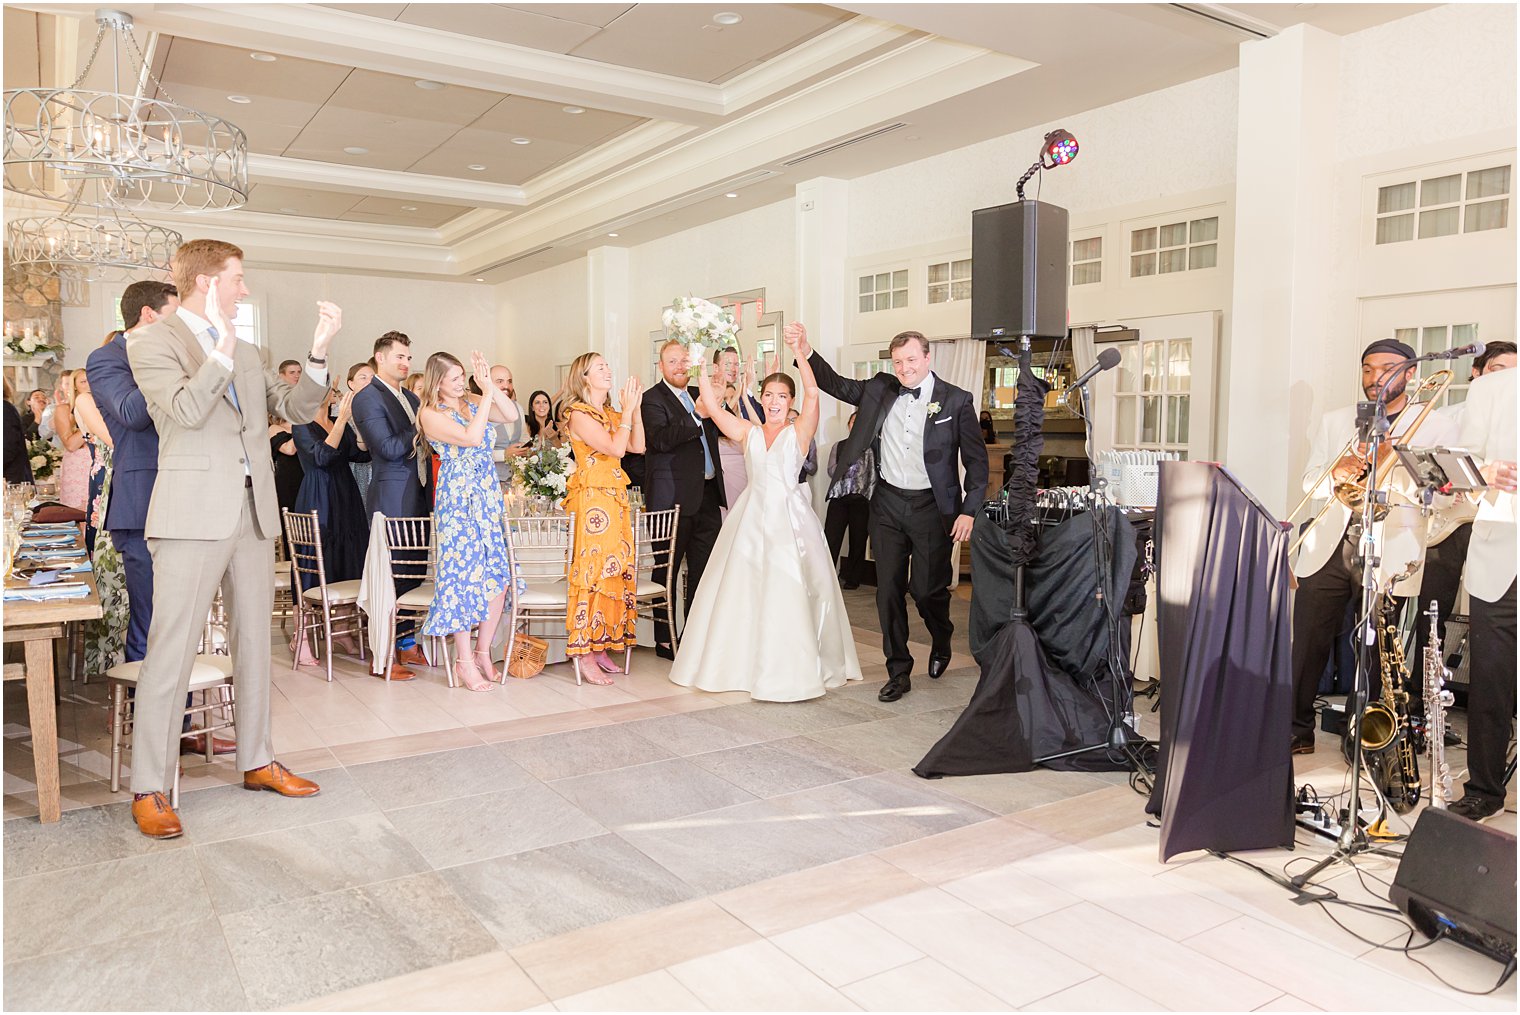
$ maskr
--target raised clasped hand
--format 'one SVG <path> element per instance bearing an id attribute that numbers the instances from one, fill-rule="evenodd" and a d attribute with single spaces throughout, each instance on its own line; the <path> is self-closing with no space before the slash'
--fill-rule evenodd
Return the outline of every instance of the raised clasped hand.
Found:
<path id="1" fill-rule="evenodd" d="M 342 328 L 342 311 L 335 303 L 318 300 L 317 304 L 318 312 L 318 320 L 313 338 L 313 354 L 320 359 L 325 359 L 325 354 L 332 339 Z"/>
<path id="2" fill-rule="evenodd" d="M 490 380 L 490 368 L 483 355 L 479 350 L 472 350 L 470 357 L 471 363 L 471 376 L 487 400 L 491 399 L 495 389 Z"/>

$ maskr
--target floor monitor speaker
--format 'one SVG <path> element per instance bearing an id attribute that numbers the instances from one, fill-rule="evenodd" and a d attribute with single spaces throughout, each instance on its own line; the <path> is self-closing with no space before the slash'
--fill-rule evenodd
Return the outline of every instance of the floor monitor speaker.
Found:
<path id="1" fill-rule="evenodd" d="M 1068 328 L 1067 283 L 1069 256 L 1069 217 L 1066 209 L 1050 204 L 1027 200 L 973 211 L 972 229 L 972 337 L 980 339 L 1010 338 L 1024 335 L 1049 338 L 1065 337 Z"/>
<path id="2" fill-rule="evenodd" d="M 1463 818 L 1441 809 L 1424 809 L 1409 837 L 1389 897 L 1428 938 L 1442 935 L 1505 963 L 1513 962 L 1516 951 L 1516 889 L 1517 885 L 1516 836 Z"/>

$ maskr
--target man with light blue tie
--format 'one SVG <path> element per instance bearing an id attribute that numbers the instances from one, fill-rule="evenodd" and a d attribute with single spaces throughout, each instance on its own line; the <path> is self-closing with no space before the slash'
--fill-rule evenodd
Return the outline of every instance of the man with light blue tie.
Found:
<path id="1" fill-rule="evenodd" d="M 644 395 L 641 405 L 646 440 L 644 493 L 647 511 L 656 511 L 679 507 L 679 522 L 669 572 L 656 574 L 653 580 L 662 585 L 674 580 L 684 559 L 688 573 L 685 602 L 688 611 L 722 524 L 722 508 L 727 507 L 716 424 L 699 414 L 696 404 L 697 388 L 688 387 L 688 351 L 674 339 L 661 348 L 659 366 L 664 383 L 654 385 Z M 673 658 L 675 641 L 666 617 L 655 615 L 656 652 L 663 658 Z"/>

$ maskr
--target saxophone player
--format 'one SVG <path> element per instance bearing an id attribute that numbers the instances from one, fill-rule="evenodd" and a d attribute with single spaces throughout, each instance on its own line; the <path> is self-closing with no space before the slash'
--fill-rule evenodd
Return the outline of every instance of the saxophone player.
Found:
<path id="1" fill-rule="evenodd" d="M 1291 750 L 1295 755 L 1314 752 L 1314 702 L 1321 678 L 1343 625 L 1347 605 L 1359 598 L 1363 582 L 1360 516 L 1339 501 L 1332 501 L 1325 516 L 1306 534 L 1293 569 L 1299 581 L 1292 617 L 1292 660 L 1294 703 Z M 1391 425 L 1379 457 L 1393 455 L 1392 444 L 1402 444 L 1421 413 L 1404 411 L 1410 402 L 1407 388 L 1417 375 L 1416 365 L 1398 366 L 1416 355 L 1409 345 L 1389 338 L 1368 344 L 1361 357 L 1361 384 L 1365 398 L 1373 401 L 1392 370 L 1399 376 L 1388 384 L 1385 407 Z M 1317 497 L 1333 497 L 1334 483 L 1356 482 L 1367 465 L 1356 453 L 1331 460 L 1356 428 L 1356 408 L 1353 404 L 1326 413 L 1313 437 L 1302 488 L 1307 494 L 1318 481 Z M 1397 495 L 1377 534 L 1383 574 L 1394 575 L 1412 561 L 1421 561 L 1428 518 L 1406 498 L 1401 502 Z M 1447 445 L 1455 438 L 1455 427 L 1430 413 L 1407 442 L 1415 446 Z M 1394 595 L 1407 596 L 1418 590 L 1419 571 L 1393 587 Z M 1400 465 L 1394 472 L 1394 483 L 1410 481 Z"/>
<path id="2" fill-rule="evenodd" d="M 1468 709 L 1468 777 L 1462 798 L 1450 806 L 1451 812 L 1480 822 L 1502 811 L 1505 797 L 1504 768 L 1516 702 L 1516 424 L 1517 370 L 1506 370 L 1476 379 L 1469 388 L 1458 444 L 1479 460 L 1488 489 L 1482 492 L 1472 530 L 1466 576 L 1470 602 L 1470 651 Z"/>

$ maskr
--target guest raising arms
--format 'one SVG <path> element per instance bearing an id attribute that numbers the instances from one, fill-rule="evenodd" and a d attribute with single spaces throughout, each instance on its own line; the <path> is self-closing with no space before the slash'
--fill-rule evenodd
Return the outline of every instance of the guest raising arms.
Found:
<path id="1" fill-rule="evenodd" d="M 606 652 L 631 648 L 636 640 L 636 548 L 627 492 L 628 478 L 622 467 L 622 457 L 646 450 L 640 407 L 642 393 L 638 378 L 630 377 L 622 389 L 620 410 L 608 403 L 613 380 L 610 366 L 600 354 L 584 353 L 572 363 L 567 381 L 567 426 L 578 469 L 567 480 L 565 511 L 574 515 L 574 543 L 568 578 L 566 654 L 573 657 L 589 655 L 594 666 L 582 670 L 577 659 L 577 673 L 592 683 L 606 685 L 613 681 L 603 674 L 622 672 Z"/>
<path id="2" fill-rule="evenodd" d="M 419 455 L 424 442 L 430 444 L 441 463 L 435 501 L 438 560 L 433 603 L 423 630 L 427 636 L 453 636 L 456 650 L 455 668 L 471 691 L 490 691 L 497 676 L 490 649 L 508 592 L 517 595 L 526 590 L 510 573 L 503 521 L 503 503 L 491 454 L 490 421 L 509 424 L 517 420 L 517 408 L 501 389 L 490 383 L 489 366 L 479 351 L 471 353 L 473 375 L 483 394 L 467 398 L 464 366 L 446 352 L 430 355 L 424 371 L 424 397 L 417 413 Z M 475 646 L 471 648 L 470 631 L 479 626 Z"/>
<path id="3" fill-rule="evenodd" d="M 349 464 L 369 461 L 369 453 L 361 449 L 351 427 L 353 390 L 338 398 L 336 391 L 330 387 L 314 420 L 294 427 L 294 441 L 305 474 L 293 510 L 303 513 L 316 512 L 323 545 L 324 571 L 328 582 L 355 580 L 361 576 L 368 547 L 368 522 L 363 507 L 362 496 Z M 303 577 L 303 589 L 311 586 L 309 577 Z M 335 419 L 330 411 L 335 404 L 337 412 Z"/>
<path id="4" fill-rule="evenodd" d="M 738 351 L 732 348 L 720 348 L 714 352 L 715 375 L 713 379 L 715 389 L 721 391 L 723 405 L 733 415 L 745 421 L 758 423 L 764 419 L 763 410 L 754 395 L 755 366 L 753 360 L 744 364 L 741 377 L 740 357 Z M 722 509 L 721 516 L 725 518 L 731 506 L 736 504 L 748 481 L 743 444 L 721 436 L 718 441 L 727 506 Z"/>
<path id="5" fill-rule="evenodd" d="M 66 370 L 60 375 L 59 388 L 62 396 L 56 404 L 52 424 L 60 446 L 64 453 L 59 468 L 58 497 L 62 504 L 83 511 L 88 507 L 90 475 L 92 461 L 91 450 L 85 435 L 76 424 L 73 407 L 76 396 L 76 375 L 84 376 L 85 370 Z"/>

